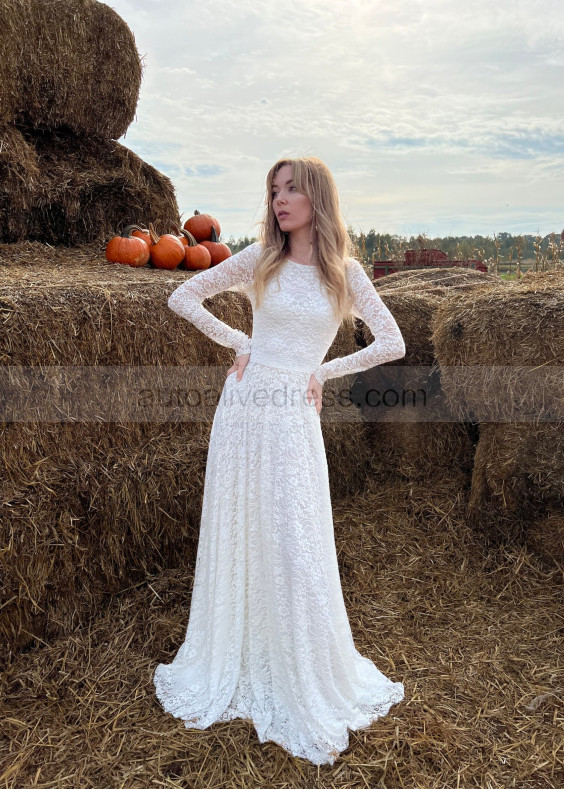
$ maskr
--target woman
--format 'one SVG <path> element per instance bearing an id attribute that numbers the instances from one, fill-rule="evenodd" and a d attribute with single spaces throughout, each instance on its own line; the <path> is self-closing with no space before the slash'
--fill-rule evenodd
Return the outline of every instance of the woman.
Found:
<path id="1" fill-rule="evenodd" d="M 259 240 L 217 266 L 189 278 L 170 295 L 167 305 L 217 342 L 236 351 L 216 410 L 210 436 L 196 565 L 186 638 L 170 665 L 158 664 L 154 679 L 157 696 L 164 709 L 194 728 L 205 729 L 215 722 L 241 717 L 252 721 L 261 743 L 271 739 L 293 754 L 318 764 L 332 763 L 349 742 L 348 731 L 366 727 L 404 698 L 404 684 L 390 680 L 356 650 L 344 604 L 335 548 L 327 463 L 319 415 L 324 381 L 405 356 L 405 346 L 400 330 L 359 262 L 349 257 L 352 245 L 340 212 L 336 186 L 326 164 L 314 157 L 278 160 L 266 177 L 266 209 Z M 229 288 L 247 293 L 253 306 L 253 338 L 217 319 L 202 306 L 202 300 Z M 345 357 L 322 363 L 342 321 L 356 315 L 367 323 L 374 335 L 374 343 Z"/>

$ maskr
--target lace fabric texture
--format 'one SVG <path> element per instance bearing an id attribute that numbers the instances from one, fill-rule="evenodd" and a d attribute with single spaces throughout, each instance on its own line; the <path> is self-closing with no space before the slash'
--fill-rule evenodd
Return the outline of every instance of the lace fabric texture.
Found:
<path id="1" fill-rule="evenodd" d="M 319 278 L 317 267 L 287 261 L 278 279 L 274 278 L 267 286 L 263 304 L 257 309 L 250 292 L 249 296 L 253 309 L 253 338 L 221 321 L 203 307 L 202 300 L 228 289 L 246 292 L 252 281 L 255 266 L 261 251 L 260 243 L 256 242 L 220 264 L 189 278 L 169 296 L 168 306 L 218 343 L 234 349 L 236 354 L 251 353 L 254 360 L 293 370 L 313 373 L 322 385 L 328 379 L 362 371 L 379 364 L 403 357 L 406 351 L 404 341 L 395 319 L 378 294 L 360 263 L 352 258 L 347 261 L 347 277 L 354 295 L 353 313 L 366 323 L 374 335 L 374 341 L 366 347 L 344 357 L 322 362 L 338 331 L 339 324 L 334 317 L 326 291 Z"/>
<path id="2" fill-rule="evenodd" d="M 334 537 L 327 462 L 319 414 L 306 395 L 313 362 L 319 365 L 338 330 L 314 268 L 288 261 L 276 282 L 269 284 L 263 309 L 253 313 L 253 340 L 215 318 L 201 306 L 202 299 L 227 288 L 246 290 L 261 247 L 252 245 L 218 266 L 192 277 L 171 295 L 168 305 L 219 343 L 251 355 L 240 382 L 234 373 L 228 375 L 217 407 L 210 436 L 195 574 L 186 636 L 171 664 L 158 664 L 154 676 L 157 697 L 164 709 L 185 722 L 186 728 L 205 729 L 213 723 L 241 717 L 253 722 L 260 742 L 273 741 L 293 754 L 316 764 L 332 764 L 349 743 L 349 731 L 367 727 L 405 697 L 403 683 L 389 680 L 371 661 L 356 651 L 342 593 Z M 365 290 L 365 280 L 351 268 L 359 308 L 376 329 L 392 325 L 392 339 L 375 335 L 379 345 L 328 363 L 327 376 L 340 375 L 375 358 L 401 356 L 403 341 L 394 321 Z"/>

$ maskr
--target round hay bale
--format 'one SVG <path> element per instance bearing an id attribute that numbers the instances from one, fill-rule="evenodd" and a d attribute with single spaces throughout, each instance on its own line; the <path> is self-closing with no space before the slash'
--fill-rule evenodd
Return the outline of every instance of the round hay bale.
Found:
<path id="1" fill-rule="evenodd" d="M 542 289 L 553 287 L 564 291 L 564 268 L 556 268 L 545 271 L 537 272 L 530 269 L 522 276 L 521 282 Z"/>
<path id="2" fill-rule="evenodd" d="M 445 295 L 452 289 L 461 290 L 468 290 L 488 284 L 498 284 L 502 282 L 498 276 L 466 268 L 453 266 L 454 267 L 424 267 L 420 269 L 408 269 L 400 271 L 378 278 L 375 282 L 378 291 L 407 290 L 420 292 L 425 291 L 430 291 L 439 295 Z"/>
<path id="3" fill-rule="evenodd" d="M 106 4 L 94 0 L 4 0 L 0 4 L 0 26 L 3 38 L 3 63 L 0 67 L 0 120 L 34 128 L 51 130 L 67 128 L 77 133 L 115 139 L 121 137 L 134 119 L 142 76 L 142 65 L 131 30 L 120 16 Z"/>
<path id="4" fill-rule="evenodd" d="M 38 172 L 26 195 L 27 183 L 22 186 L 21 179 L 11 181 L 0 194 L 0 215 L 12 217 L 6 237 L 1 237 L 3 241 L 38 240 L 53 244 L 75 245 L 108 238 L 129 224 L 153 221 L 166 223 L 171 220 L 179 222 L 179 214 L 173 185 L 170 179 L 142 160 L 131 150 L 117 142 L 77 136 L 69 133 L 40 133 L 24 135 L 26 160 L 38 162 Z M 22 211 L 22 192 L 27 209 Z"/>
<path id="5" fill-rule="evenodd" d="M 427 294 L 383 292 L 379 294 L 398 324 L 406 345 L 406 353 L 404 357 L 379 365 L 357 374 L 353 389 L 353 398 L 360 408 L 366 420 L 371 421 L 378 419 L 387 409 L 380 406 L 380 400 L 388 393 L 388 397 L 402 396 L 404 392 L 423 390 L 428 394 L 436 392 L 440 387 L 440 381 L 435 361 L 433 345 L 430 338 L 431 332 L 431 318 L 441 301 L 436 296 Z M 357 345 L 365 347 L 374 341 L 374 337 L 368 326 L 363 322 L 357 334 Z"/>
<path id="6" fill-rule="evenodd" d="M 441 390 L 440 370 L 436 362 L 431 337 L 431 318 L 441 302 L 436 295 L 393 290 L 389 292 L 384 290 L 380 295 L 398 323 L 406 344 L 406 357 L 370 369 L 359 374 L 353 388 L 353 395 L 365 420 L 368 439 L 374 455 L 372 475 L 400 475 L 409 480 L 423 479 L 437 474 L 455 477 L 462 486 L 469 473 L 473 451 L 473 444 L 466 426 L 455 423 Z M 362 325 L 359 345 L 366 345 L 374 339 L 369 327 Z"/>
<path id="7" fill-rule="evenodd" d="M 557 286 L 540 287 L 540 283 L 527 281 L 446 298 L 434 314 L 432 339 L 441 368 L 441 379 L 452 409 L 461 419 L 489 422 L 548 419 L 561 419 L 564 406 L 562 391 L 562 366 L 564 362 L 564 291 Z"/>

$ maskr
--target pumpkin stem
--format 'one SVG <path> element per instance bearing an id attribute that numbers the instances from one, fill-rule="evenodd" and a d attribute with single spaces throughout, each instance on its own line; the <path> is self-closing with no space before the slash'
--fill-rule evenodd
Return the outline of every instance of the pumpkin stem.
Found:
<path id="1" fill-rule="evenodd" d="M 200 213 L 197 209 L 194 211 L 194 215 L 199 215 Z"/>
<path id="2" fill-rule="evenodd" d="M 214 225 L 212 223 L 211 234 L 211 241 L 213 242 L 217 242 L 219 241 L 219 237 L 218 236 Z"/>
<path id="3" fill-rule="evenodd" d="M 159 237 L 156 232 L 153 223 L 149 222 L 148 228 L 151 240 L 152 243 L 155 244 L 159 241 Z"/>
<path id="4" fill-rule="evenodd" d="M 122 231 L 120 235 L 125 238 L 129 238 L 130 237 L 133 230 L 138 230 L 144 233 L 144 229 L 137 225 L 133 224 L 128 226 Z"/>
<path id="5" fill-rule="evenodd" d="M 183 235 L 187 238 L 189 242 L 189 246 L 197 246 L 198 243 L 194 236 L 186 229 L 181 229 L 180 232 Z"/>

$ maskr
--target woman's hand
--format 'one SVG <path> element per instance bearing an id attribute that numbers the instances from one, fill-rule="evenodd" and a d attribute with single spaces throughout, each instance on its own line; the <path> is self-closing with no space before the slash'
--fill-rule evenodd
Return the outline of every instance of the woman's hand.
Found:
<path id="1" fill-rule="evenodd" d="M 321 385 L 312 373 L 309 383 L 308 387 L 307 394 L 308 403 L 314 402 L 316 407 L 317 413 L 320 414 L 322 407 L 322 393 L 323 385 Z"/>
<path id="2" fill-rule="evenodd" d="M 242 354 L 236 357 L 232 366 L 227 372 L 227 376 L 236 371 L 237 381 L 240 381 L 243 375 L 244 370 L 250 358 L 250 353 L 245 353 L 247 354 Z"/>

